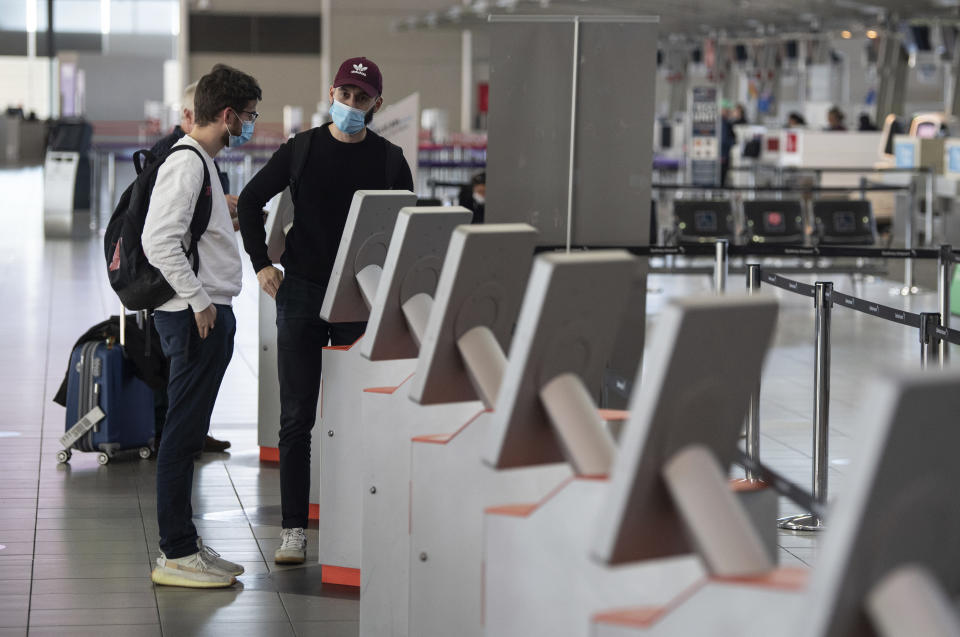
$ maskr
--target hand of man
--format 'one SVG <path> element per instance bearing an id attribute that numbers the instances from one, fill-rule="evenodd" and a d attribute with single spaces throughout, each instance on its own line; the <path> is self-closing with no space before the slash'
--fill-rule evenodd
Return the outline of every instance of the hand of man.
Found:
<path id="1" fill-rule="evenodd" d="M 195 318 L 201 339 L 205 339 L 209 335 L 210 331 L 214 328 L 217 312 L 215 305 L 211 304 L 209 306 L 200 312 L 195 312 Z"/>
<path id="2" fill-rule="evenodd" d="M 238 218 L 234 217 L 232 219 L 233 228 L 236 233 L 237 230 L 238 232 L 240 227 Z"/>
<path id="3" fill-rule="evenodd" d="M 258 281 L 262 290 L 275 299 L 278 290 L 283 278 L 283 273 L 272 265 L 262 268 L 257 274 Z"/>
<path id="4" fill-rule="evenodd" d="M 238 214 L 237 210 L 238 202 L 238 196 L 227 194 L 225 196 L 231 218 L 236 218 Z"/>

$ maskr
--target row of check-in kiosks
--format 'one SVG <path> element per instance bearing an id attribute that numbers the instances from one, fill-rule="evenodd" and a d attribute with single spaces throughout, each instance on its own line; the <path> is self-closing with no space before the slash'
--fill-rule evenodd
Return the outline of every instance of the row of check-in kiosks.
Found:
<path id="1" fill-rule="evenodd" d="M 687 245 L 714 241 L 721 239 L 737 243 L 763 243 L 788 246 L 801 246 L 811 242 L 820 245 L 874 245 L 877 240 L 877 227 L 870 200 L 832 199 L 816 199 L 810 204 L 811 212 L 807 215 L 805 202 L 798 199 L 763 199 L 742 201 L 739 216 L 732 200 L 677 200 L 672 201 L 676 244 Z"/>
<path id="2" fill-rule="evenodd" d="M 729 480 L 750 393 L 756 389 L 779 310 L 773 295 L 687 298 L 673 302 L 660 314 L 626 413 L 598 409 L 593 397 L 635 282 L 644 275 L 641 263 L 621 251 L 534 254 L 537 231 L 525 224 L 467 225 L 472 215 L 463 208 L 417 208 L 410 192 L 360 190 L 354 198 L 320 316 L 329 322 L 369 320 L 366 334 L 352 346 L 327 348 L 314 446 L 311 500 L 319 517 L 319 557 L 325 581 L 360 585 L 360 635 L 461 636 L 796 635 L 960 635 L 950 598 L 960 584 L 960 563 L 954 558 L 960 511 L 953 496 L 960 472 L 955 456 L 960 434 L 949 418 L 960 412 L 960 374 L 883 376 L 875 383 L 861 447 L 844 495 L 835 503 L 818 565 L 811 571 L 776 566 L 777 494 L 763 483 Z M 269 330 L 272 300 L 264 296 L 261 364 L 276 354 Z M 260 445 L 275 446 L 278 412 L 261 416 Z M 280 205 L 268 220 L 274 240 L 289 220 L 289 206 Z M 276 375 L 261 366 L 261 398 L 276 390 Z"/>

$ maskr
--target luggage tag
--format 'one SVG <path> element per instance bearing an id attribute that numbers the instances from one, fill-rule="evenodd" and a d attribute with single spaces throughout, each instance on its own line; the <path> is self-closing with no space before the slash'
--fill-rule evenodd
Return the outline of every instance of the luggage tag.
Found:
<path id="1" fill-rule="evenodd" d="M 63 435 L 59 440 L 62 446 L 66 449 L 72 448 L 76 441 L 84 435 L 98 423 L 105 418 L 105 413 L 101 410 L 99 406 L 95 406 Z"/>

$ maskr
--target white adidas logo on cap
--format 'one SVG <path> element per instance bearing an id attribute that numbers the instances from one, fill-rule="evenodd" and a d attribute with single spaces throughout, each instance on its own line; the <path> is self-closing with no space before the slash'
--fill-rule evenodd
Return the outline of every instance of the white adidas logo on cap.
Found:
<path id="1" fill-rule="evenodd" d="M 350 73 L 358 74 L 366 78 L 366 72 L 369 68 L 359 63 L 353 65 L 353 69 Z"/>

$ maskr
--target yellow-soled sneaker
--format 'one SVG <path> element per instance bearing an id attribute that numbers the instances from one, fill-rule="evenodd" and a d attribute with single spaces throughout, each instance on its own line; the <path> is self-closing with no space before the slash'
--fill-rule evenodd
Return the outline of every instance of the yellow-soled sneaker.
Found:
<path id="1" fill-rule="evenodd" d="M 208 562 L 212 563 L 215 568 L 235 576 L 243 575 L 245 569 L 243 566 L 222 558 L 218 552 L 203 543 L 202 538 L 198 537 L 197 541 L 200 552 L 204 554 Z"/>
<path id="2" fill-rule="evenodd" d="M 223 588 L 231 586 L 236 582 L 236 578 L 231 574 L 219 569 L 201 550 L 196 553 L 182 558 L 171 559 L 161 555 L 157 560 L 157 565 L 151 573 L 151 580 L 158 585 L 187 587 L 192 588 Z"/>

